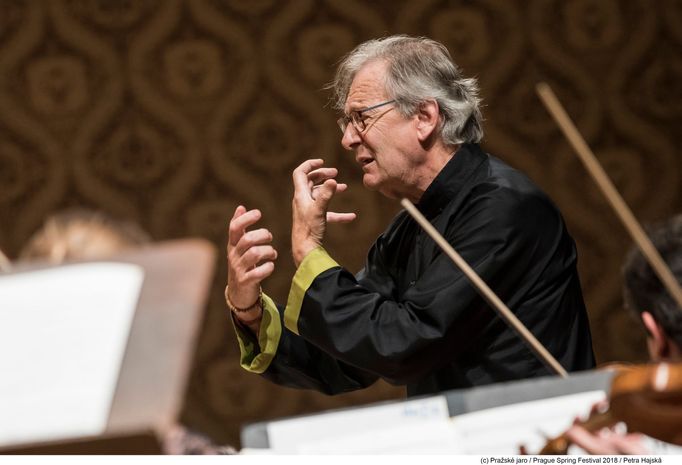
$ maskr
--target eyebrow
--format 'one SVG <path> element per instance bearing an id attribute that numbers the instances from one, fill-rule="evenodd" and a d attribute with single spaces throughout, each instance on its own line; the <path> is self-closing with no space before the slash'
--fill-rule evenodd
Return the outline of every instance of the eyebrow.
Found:
<path id="1" fill-rule="evenodd" d="M 361 105 L 356 103 L 352 103 L 348 105 L 349 110 L 348 111 L 346 114 L 349 114 L 353 112 L 361 110 L 367 107 L 366 105 Z M 344 112 L 345 114 L 345 109 L 344 108 Z"/>
<path id="2" fill-rule="evenodd" d="M 367 100 L 360 97 L 348 103 L 348 100 L 346 101 L 350 109 L 350 111 L 354 111 L 363 109 L 368 107 L 369 105 L 367 102 Z"/>

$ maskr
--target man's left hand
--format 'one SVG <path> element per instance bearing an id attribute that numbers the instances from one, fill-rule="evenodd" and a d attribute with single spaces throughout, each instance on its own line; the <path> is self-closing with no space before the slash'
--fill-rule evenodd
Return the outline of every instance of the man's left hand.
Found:
<path id="1" fill-rule="evenodd" d="M 343 223 L 353 221 L 356 217 L 356 213 L 340 213 L 328 211 L 329 202 L 337 192 L 344 192 L 347 188 L 347 184 L 339 183 L 334 179 L 338 173 L 337 168 L 323 167 L 324 161 L 320 159 L 312 159 L 304 162 L 293 171 L 294 195 L 292 202 L 293 219 L 292 226 L 292 251 L 294 260 L 297 267 L 309 252 L 321 245 L 326 231 L 326 223 Z"/>

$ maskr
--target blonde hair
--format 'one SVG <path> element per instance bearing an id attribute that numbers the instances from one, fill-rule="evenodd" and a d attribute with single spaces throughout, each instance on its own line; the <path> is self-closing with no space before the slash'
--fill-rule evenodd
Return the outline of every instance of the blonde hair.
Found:
<path id="1" fill-rule="evenodd" d="M 81 209 L 77 209 L 56 214 L 48 218 L 41 229 L 36 232 L 29 240 L 20 253 L 20 259 L 46 259 L 53 263 L 60 263 L 65 261 L 103 258 L 125 249 L 141 245 L 150 242 L 150 238 L 143 230 L 133 223 L 114 220 L 102 213 Z"/>

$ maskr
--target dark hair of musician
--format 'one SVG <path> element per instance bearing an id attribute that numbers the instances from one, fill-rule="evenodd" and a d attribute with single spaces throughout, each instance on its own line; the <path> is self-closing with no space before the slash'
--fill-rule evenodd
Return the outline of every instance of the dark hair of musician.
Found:
<path id="1" fill-rule="evenodd" d="M 624 297 L 626 306 L 639 315 L 644 311 L 651 313 L 653 317 L 661 326 L 670 340 L 674 342 L 678 347 L 682 348 L 682 311 L 667 291 L 647 261 L 638 248 L 634 247 L 628 254 L 623 268 L 624 284 Z M 654 245 L 670 268 L 677 280 L 682 283 L 682 215 L 678 215 L 664 223 L 649 229 L 649 235 Z"/>

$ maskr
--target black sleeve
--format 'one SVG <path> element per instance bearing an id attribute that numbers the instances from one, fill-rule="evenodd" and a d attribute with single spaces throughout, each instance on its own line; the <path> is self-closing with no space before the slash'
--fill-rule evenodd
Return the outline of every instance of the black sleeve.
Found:
<path id="1" fill-rule="evenodd" d="M 276 354 L 266 371 L 262 374 L 264 378 L 283 386 L 316 390 L 328 394 L 338 394 L 368 387 L 377 380 L 378 376 L 345 363 L 333 357 L 299 336 L 285 328 L 282 323 L 282 332 Z M 279 315 L 283 314 L 282 308 Z"/>
<path id="2" fill-rule="evenodd" d="M 329 269 L 319 275 L 306 292 L 298 322 L 299 333 L 310 343 L 334 358 L 382 377 L 395 384 L 406 384 L 419 379 L 446 363 L 456 360 L 457 352 L 464 350 L 496 316 L 492 309 L 482 308 L 481 299 L 464 274 L 438 248 L 422 275 L 404 291 L 398 292 L 394 289 L 392 273 L 378 248 L 371 253 L 366 270 L 358 279 L 341 267 Z M 468 206 L 457 222 L 446 229 L 446 238 L 470 265 L 494 290 L 503 292 L 502 300 L 513 299 L 520 280 L 532 283 L 537 277 L 527 274 L 529 261 L 543 254 L 557 242 L 551 237 L 543 237 L 553 233 L 554 225 L 543 226 L 547 223 L 537 216 L 544 214 L 522 199 L 505 197 L 506 193 L 498 191 L 490 195 L 482 195 Z"/>

